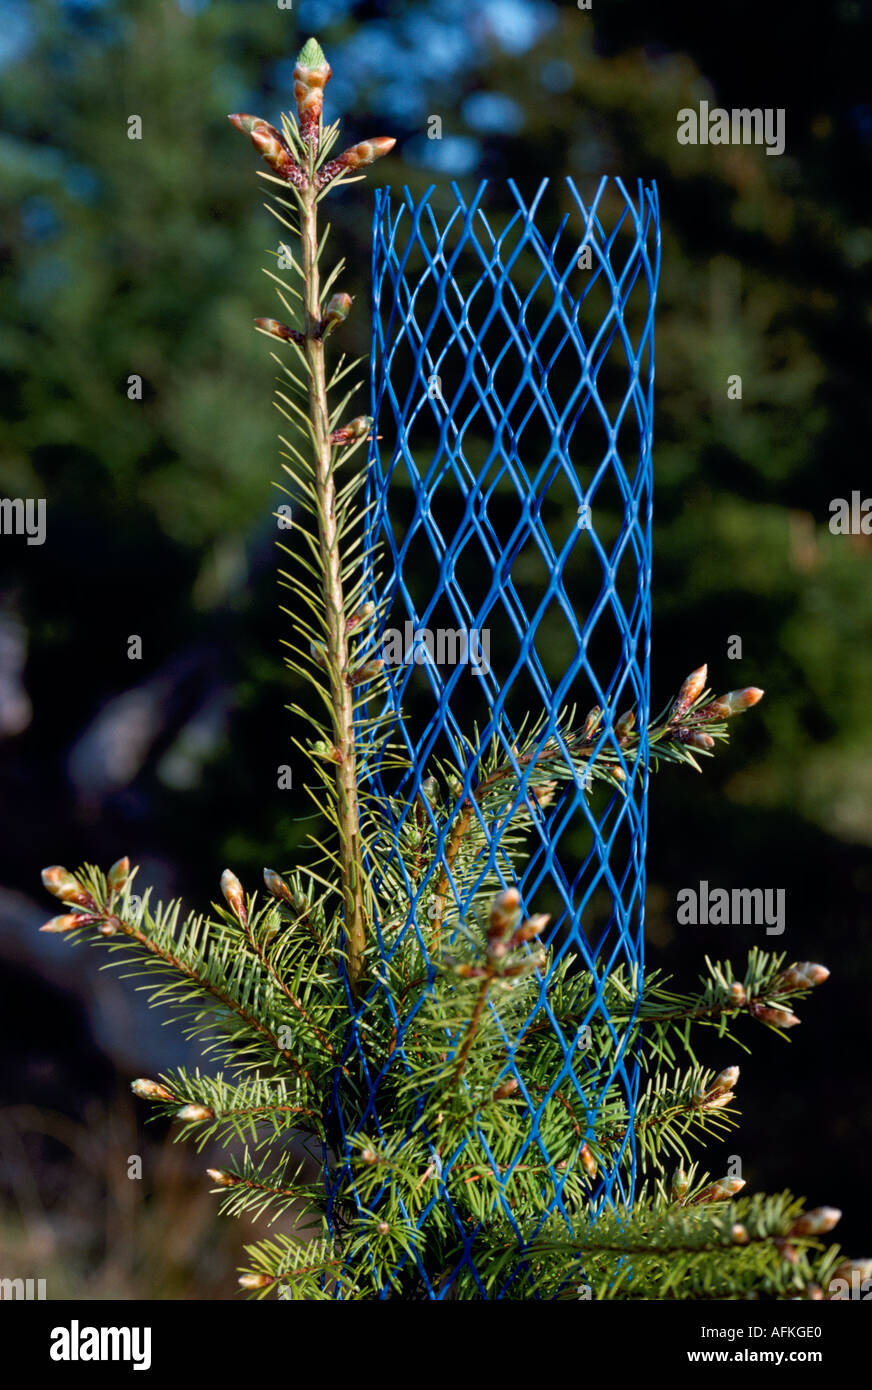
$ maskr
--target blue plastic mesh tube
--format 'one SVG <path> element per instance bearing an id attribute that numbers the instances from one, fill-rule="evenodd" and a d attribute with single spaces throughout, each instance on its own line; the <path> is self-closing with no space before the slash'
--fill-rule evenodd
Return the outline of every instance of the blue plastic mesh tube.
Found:
<path id="1" fill-rule="evenodd" d="M 367 540 L 381 555 L 370 571 L 371 593 L 388 604 L 372 648 L 387 659 L 388 713 L 397 716 L 393 734 L 408 750 L 412 771 L 399 776 L 386 765 L 377 739 L 361 734 L 364 783 L 375 795 L 401 790 L 409 807 L 433 766 L 449 758 L 460 771 L 457 803 L 470 799 L 494 740 L 511 761 L 525 717 L 539 719 L 540 747 L 556 741 L 571 768 L 561 713 L 577 703 L 576 724 L 596 705 L 604 710 L 600 746 L 618 747 L 612 722 L 631 705 L 644 731 L 649 715 L 654 310 L 660 261 L 658 205 L 655 187 L 602 178 L 586 203 L 573 183 L 540 186 L 528 201 L 513 182 L 494 191 L 483 182 L 467 200 L 458 189 L 377 191 L 373 227 L 372 406 L 377 428 L 369 459 Z M 548 910 L 555 963 L 568 953 L 600 982 L 620 963 L 642 973 L 648 748 L 644 738 L 619 787 L 592 792 L 578 773 L 549 792 L 533 761 L 517 765 L 516 809 L 526 807 L 530 827 L 526 851 L 513 868 L 501 844 L 512 813 L 487 830 L 480 875 L 497 870 L 506 885 L 517 883 L 527 912 Z M 632 1114 L 640 1080 L 600 996 L 574 1035 L 564 1036 L 549 1010 L 547 979 L 525 1028 L 548 1017 L 565 1059 L 547 1096 L 528 1097 L 530 1124 L 517 1164 L 533 1151 L 550 1165 L 557 1181 L 541 1219 L 562 1208 L 560 1171 L 540 1138 L 536 1115 L 554 1092 L 576 1093 L 592 1120 L 603 1092 L 617 1080 Z M 428 944 L 415 907 L 428 885 L 403 876 L 409 903 L 401 924 L 379 932 L 379 950 L 387 955 L 408 930 Z M 439 838 L 433 874 L 445 871 L 454 922 L 467 919 L 477 884 L 456 882 L 446 853 L 448 830 Z M 601 1171 L 595 1201 L 600 1204 L 632 1198 L 635 1161 L 628 1171 Z M 368 1106 L 357 1127 L 377 1131 L 381 1077 L 367 1074 Z M 605 1065 L 587 1044 L 596 1029 L 610 1029 L 614 1046 Z M 402 1002 L 392 1001 L 398 1043 L 390 1065 L 404 1066 Z M 501 1190 L 504 1213 L 512 1220 L 510 1171 Z M 474 1272 L 475 1239 L 468 1239 L 466 1258 Z M 425 1297 L 439 1298 L 422 1271 Z M 511 1297 L 512 1274 L 499 1295 Z M 442 1186 L 432 1201 L 449 1201 Z"/>

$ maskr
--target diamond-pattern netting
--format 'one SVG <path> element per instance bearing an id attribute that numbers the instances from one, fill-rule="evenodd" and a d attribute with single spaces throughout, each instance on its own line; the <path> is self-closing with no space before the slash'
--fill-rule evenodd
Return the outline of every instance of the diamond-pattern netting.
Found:
<path id="1" fill-rule="evenodd" d="M 374 647 L 387 661 L 389 711 L 398 715 L 392 735 L 406 746 L 412 770 L 395 773 L 375 741 L 363 736 L 364 778 L 376 795 L 404 794 L 394 833 L 401 836 L 425 777 L 449 759 L 461 775 L 451 794 L 456 808 L 471 802 L 485 840 L 478 875 L 454 876 L 449 825 L 440 830 L 431 874 L 445 875 L 455 921 L 465 921 L 486 874 L 519 887 L 526 912 L 548 911 L 555 961 L 570 953 L 598 984 L 594 1005 L 575 1035 L 565 1036 L 549 1006 L 547 978 L 523 1027 L 550 1025 L 564 1059 L 546 1096 L 530 1096 L 527 1138 L 499 1182 L 503 1213 L 512 1221 L 511 1172 L 532 1151 L 548 1164 L 556 1178 L 541 1218 L 562 1209 L 561 1174 L 540 1133 L 538 1118 L 555 1093 L 573 1091 L 592 1121 L 603 1093 L 618 1081 L 632 1118 L 639 1077 L 598 990 L 616 965 L 642 970 L 648 745 L 624 762 L 612 720 L 633 705 L 642 730 L 648 721 L 651 544 L 653 325 L 660 247 L 656 189 L 603 178 L 586 204 L 573 184 L 540 186 L 528 203 L 512 181 L 492 212 L 486 182 L 467 201 L 458 189 L 376 194 L 373 255 L 372 409 L 378 435 L 370 458 L 368 539 L 381 545 L 381 567 L 372 573 L 373 593 L 388 604 Z M 546 793 L 535 760 L 514 764 L 518 789 L 509 810 L 495 822 L 484 819 L 473 796 L 493 742 L 513 761 L 526 718 L 537 719 L 538 747 L 556 739 L 570 774 Z M 597 748 L 615 748 L 626 778 L 620 787 L 585 786 L 572 760 L 560 712 L 576 704 L 580 721 L 594 704 L 606 711 Z M 397 858 L 410 906 L 399 923 L 379 924 L 379 949 L 387 959 L 410 930 L 433 952 L 419 909 L 433 882 L 411 881 Z M 632 1196 L 633 1161 L 598 1174 L 597 1204 Z M 369 1071 L 360 1049 L 368 1099 L 358 1130 L 377 1132 L 384 1075 Z M 401 1000 L 389 1000 L 397 1041 L 389 1066 L 408 1067 L 402 1044 L 411 1020 Z M 524 857 L 511 862 L 504 843 L 512 816 L 522 810 L 529 829 Z M 586 1024 L 609 1030 L 613 1046 L 603 1054 L 582 1044 Z M 467 1262 L 475 1275 L 475 1232 L 457 1221 Z M 424 1297 L 442 1296 L 419 1268 Z M 443 1179 L 462 1153 L 439 1157 Z M 452 1204 L 443 1180 L 431 1201 Z M 506 1078 L 512 1073 L 512 1038 L 506 1038 Z M 499 1295 L 512 1297 L 512 1271 Z M 631 1123 L 623 1141 L 633 1159 Z"/>

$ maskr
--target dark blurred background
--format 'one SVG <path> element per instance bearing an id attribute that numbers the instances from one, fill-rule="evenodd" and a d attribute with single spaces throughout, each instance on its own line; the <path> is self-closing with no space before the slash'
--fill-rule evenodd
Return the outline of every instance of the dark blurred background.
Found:
<path id="1" fill-rule="evenodd" d="M 268 343 L 251 331 L 251 318 L 277 309 L 261 267 L 277 239 L 250 147 L 226 124 L 227 111 L 253 111 L 273 121 L 290 105 L 294 53 L 313 32 L 334 66 L 326 105 L 349 139 L 394 133 L 399 151 L 331 202 L 335 249 L 350 261 L 341 286 L 358 296 L 343 346 L 366 352 L 372 186 L 515 179 L 526 193 L 544 176 L 573 175 L 584 192 L 601 172 L 659 182 L 664 260 L 656 336 L 654 706 L 704 659 L 717 690 L 760 683 L 768 696 L 702 778 L 670 769 L 651 788 L 649 959 L 691 985 L 704 954 L 737 959 L 754 943 L 826 963 L 834 975 L 805 1005 L 789 1045 L 757 1028 L 750 1059 L 707 1041 L 701 1056 L 715 1066 L 741 1061 L 742 1128 L 705 1159 L 716 1174 L 738 1153 L 751 1189 L 785 1187 L 845 1211 L 839 1234 L 850 1256 L 872 1253 L 867 1175 L 872 1122 L 867 1063 L 872 965 L 872 600 L 870 536 L 829 533 L 829 501 L 868 490 L 871 233 L 868 221 L 872 110 L 868 80 L 872 14 L 857 0 L 830 5 L 653 6 L 640 0 L 595 0 L 592 11 L 534 0 L 440 0 L 440 4 L 183 0 L 0 3 L 0 266 L 4 309 L 0 494 L 47 499 L 46 544 L 5 535 L 0 543 L 0 968 L 0 1244 L 3 1275 L 49 1277 L 49 1297 L 230 1297 L 245 1229 L 216 1220 L 201 1157 L 173 1147 L 127 1098 L 127 1081 L 190 1058 L 183 1040 L 99 959 L 35 931 L 54 910 L 38 884 L 45 863 L 108 863 L 127 852 L 159 894 L 207 904 L 227 863 L 251 883 L 265 863 L 289 869 L 307 828 L 302 791 L 277 788 L 277 765 L 292 759 L 286 703 L 300 695 L 282 665 L 271 479 L 279 477 Z M 706 878 L 711 885 L 785 888 L 788 930 L 777 940 L 754 928 L 677 927 L 675 893 Z M 700 103 L 786 109 L 786 154 L 774 159 L 758 146 L 679 146 L 676 111 Z M 727 401 L 727 376 L 742 375 L 743 400 Z M 129 1155 L 143 1155 L 142 1181 L 127 1178 Z M 442 117 L 442 139 L 427 139 L 430 116 Z M 730 637 L 742 637 L 742 660 L 727 659 Z M 142 377 L 142 400 L 128 399 L 130 376 Z M 142 140 L 127 139 L 132 115 L 142 117 Z M 142 637 L 142 659 L 127 658 L 131 636 Z"/>

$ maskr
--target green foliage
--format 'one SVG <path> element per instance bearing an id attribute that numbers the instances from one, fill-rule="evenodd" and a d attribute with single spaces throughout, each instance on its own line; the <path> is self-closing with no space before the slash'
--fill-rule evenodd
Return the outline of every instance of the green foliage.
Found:
<path id="1" fill-rule="evenodd" d="M 785 1258 L 786 1238 L 803 1208 L 788 1192 L 771 1198 L 762 1195 L 695 1209 L 675 1202 L 664 1193 L 641 1193 L 632 1209 L 605 1213 L 573 1242 L 553 1227 L 530 1242 L 525 1295 L 550 1298 L 639 1299 L 789 1299 L 818 1296 L 838 1262 L 837 1251 L 802 1237 L 792 1236 L 789 1258 Z"/>
<path id="2" fill-rule="evenodd" d="M 253 1245 L 243 1284 L 260 1294 L 276 1285 L 282 1297 L 417 1295 L 425 1279 L 441 1295 L 569 1298 L 575 1285 L 589 1285 L 593 1297 L 811 1297 L 835 1261 L 810 1238 L 788 1238 L 801 1206 L 787 1196 L 731 1203 L 694 1169 L 667 1195 L 665 1164 L 689 1161 L 692 1144 L 736 1125 L 733 1090 L 739 1069 L 720 1073 L 673 1060 L 693 1054 L 692 1034 L 707 1027 L 733 1043 L 740 1020 L 791 1004 L 811 990 L 812 981 L 785 970 L 783 957 L 753 951 L 741 982 L 727 966 L 710 962 L 694 993 L 676 993 L 667 979 L 649 977 L 644 987 L 620 969 L 598 979 L 545 951 L 512 920 L 496 935 L 498 897 L 486 920 L 444 921 L 451 948 L 432 962 L 419 931 L 405 930 L 383 961 L 372 947 L 372 971 L 382 971 L 356 1023 L 357 1049 L 345 1048 L 351 1009 L 344 971 L 340 912 L 324 910 L 331 895 L 303 871 L 285 899 L 248 897 L 242 910 L 181 917 L 178 903 L 130 910 L 130 879 L 115 897 L 93 868 L 77 879 L 89 901 L 75 903 L 70 939 L 92 932 L 115 966 L 144 978 L 153 1004 L 168 1008 L 205 1053 L 230 1066 L 232 1075 L 177 1071 L 136 1087 L 163 1113 L 179 1117 L 178 1140 L 215 1141 L 239 1156 L 213 1172 L 226 1214 L 252 1213 L 272 1223 L 291 1213 L 297 1231 Z M 593 1199 L 599 1173 L 629 1172 L 634 1162 L 647 1182 L 632 1208 L 598 1214 Z M 335 1124 L 340 1108 L 346 1124 L 367 1102 L 367 1077 L 381 1076 L 378 1131 L 345 1139 Z M 640 1061 L 647 1075 L 632 1124 L 615 1063 L 619 1054 Z M 475 1277 L 463 1260 L 465 1227 L 475 1226 Z M 543 1206 L 559 1195 L 565 1217 L 541 1222 Z M 331 1221 L 320 1161 L 325 1147 L 330 1156 Z M 411 877 L 420 848 L 396 842 Z M 535 1007 L 548 977 L 548 1016 Z M 592 1019 L 590 1046 L 579 1046 L 581 1030 Z M 599 1007 L 613 1020 L 610 1029 L 596 1024 Z M 574 1051 L 573 1069 L 566 1073 L 567 1046 Z"/>

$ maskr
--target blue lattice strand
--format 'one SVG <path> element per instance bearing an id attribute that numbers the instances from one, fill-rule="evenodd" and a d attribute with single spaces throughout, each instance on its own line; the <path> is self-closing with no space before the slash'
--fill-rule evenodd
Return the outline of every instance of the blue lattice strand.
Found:
<path id="1" fill-rule="evenodd" d="M 377 191 L 373 229 L 372 413 L 378 435 L 396 440 L 383 449 L 374 441 L 369 469 L 368 541 L 382 550 L 382 570 L 373 577 L 373 597 L 387 601 L 385 625 L 418 634 L 446 613 L 466 634 L 491 632 L 491 660 L 475 673 L 462 663 L 441 667 L 420 636 L 401 664 L 388 667 L 388 714 L 427 704 L 416 732 L 397 716 L 393 732 L 405 745 L 412 768 L 396 785 L 376 738 L 363 734 L 364 782 L 378 797 L 401 791 L 407 817 L 434 759 L 448 755 L 463 775 L 457 806 L 469 798 L 493 738 L 515 766 L 519 786 L 509 816 L 490 826 L 476 809 L 488 846 L 477 881 L 457 883 L 445 855 L 450 828 L 439 830 L 433 875 L 446 871 L 458 920 L 465 920 L 484 874 L 496 869 L 506 887 L 517 882 L 526 911 L 538 911 L 544 895 L 558 904 L 549 928 L 555 963 L 569 951 L 600 985 L 620 962 L 642 975 L 647 798 L 652 464 L 653 321 L 660 253 L 657 190 L 639 183 L 633 197 L 620 180 L 602 179 L 587 205 L 570 179 L 557 191 L 566 201 L 555 231 L 543 232 L 545 180 L 528 203 L 509 181 L 510 207 L 498 227 L 485 211 L 486 182 L 467 201 L 453 184 L 449 209 L 438 216 L 432 187 L 417 203 L 407 188 L 394 200 L 389 189 Z M 543 720 L 538 746 L 556 739 L 570 769 L 573 765 L 559 716 L 581 687 L 606 712 L 594 756 L 606 745 L 615 749 L 627 779 L 597 811 L 576 772 L 547 808 L 535 794 L 536 769 L 515 762 L 519 710 L 510 710 L 514 693 Z M 627 1021 L 618 1033 L 600 996 L 575 1036 L 565 1038 L 549 1008 L 546 978 L 526 1026 L 547 1016 L 565 1060 L 541 1106 L 560 1088 L 573 1087 L 592 1122 L 602 1095 L 618 1079 L 632 1119 L 639 1084 L 638 1065 L 626 1056 Z M 594 1205 L 631 1199 L 635 1169 L 632 1123 L 625 1130 L 631 1163 L 599 1173 Z M 379 951 L 387 958 L 408 930 L 430 945 L 415 909 L 429 882 L 411 884 L 397 855 L 410 906 L 400 932 L 378 933 Z M 533 827 L 520 877 L 499 844 L 513 813 L 526 805 Z M 634 760 L 625 764 L 612 724 L 618 711 L 634 705 L 642 735 Z M 562 1208 L 560 1175 L 539 1136 L 536 1104 L 530 1103 L 528 1139 L 515 1161 L 536 1146 L 558 1181 L 541 1219 Z M 580 556 L 599 570 L 582 615 L 566 586 Z M 615 1050 L 601 1073 L 583 1045 L 585 1025 L 609 1028 Z M 351 1133 L 378 1130 L 380 1076 L 365 1072 L 369 1099 Z M 597 672 L 587 653 L 600 625 L 612 623 L 615 651 Z M 572 653 L 557 674 L 546 647 L 557 614 Z M 578 522 L 554 525 L 542 517 L 551 493 L 572 502 Z M 570 863 L 562 841 L 584 821 L 591 845 L 579 864 Z M 610 907 L 595 941 L 585 931 L 585 914 L 604 889 Z M 398 1044 L 388 1065 L 403 1066 L 403 1036 L 410 1019 L 390 1000 Z M 544 587 L 526 602 L 522 570 L 532 559 L 544 572 Z M 600 457 L 574 439 L 583 420 L 604 436 Z M 611 538 L 597 535 L 598 498 L 612 496 Z M 462 1229 L 466 1259 L 475 1274 L 475 1233 Z M 501 1206 L 513 1225 L 509 1170 L 501 1187 Z M 419 593 L 423 555 L 434 575 L 430 593 Z M 584 322 L 587 304 L 598 295 L 604 306 L 590 326 Z M 473 563 L 475 598 L 457 571 Z M 448 534 L 436 514 L 445 502 L 453 528 Z M 425 1297 L 441 1297 L 420 1267 Z M 499 1296 L 510 1296 L 517 1270 L 508 1275 Z M 397 502 L 410 513 L 405 526 L 397 520 Z M 484 715 L 470 728 L 469 705 Z M 451 1200 L 442 1184 L 432 1201 Z M 552 382 L 573 381 L 562 395 Z M 615 359 L 623 377 L 614 386 Z"/>

